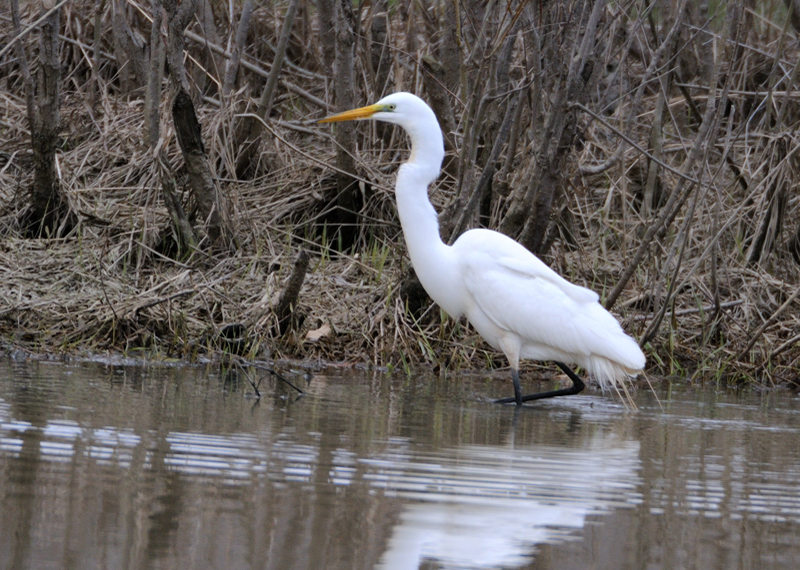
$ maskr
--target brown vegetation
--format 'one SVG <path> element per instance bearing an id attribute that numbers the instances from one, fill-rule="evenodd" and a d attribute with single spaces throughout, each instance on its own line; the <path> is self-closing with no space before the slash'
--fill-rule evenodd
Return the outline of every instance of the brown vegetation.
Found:
<path id="1" fill-rule="evenodd" d="M 373 122 L 321 129 L 312 122 L 333 110 L 367 104 L 394 90 L 414 91 L 430 102 L 443 125 L 448 153 L 443 174 L 431 192 L 447 241 L 474 225 L 497 228 L 522 242 L 565 277 L 596 290 L 645 348 L 651 373 L 693 374 L 695 378 L 800 383 L 800 140 L 798 2 L 779 3 L 621 0 L 351 2 L 347 0 L 212 3 L 208 0 L 11 2 L 13 18 L 1 15 L 0 78 L 0 337 L 6 348 L 51 352 L 137 351 L 184 359 L 231 350 L 250 357 L 264 355 L 401 365 L 505 365 L 469 328 L 446 319 L 414 286 L 392 202 L 393 173 L 407 146 L 402 132 Z"/>

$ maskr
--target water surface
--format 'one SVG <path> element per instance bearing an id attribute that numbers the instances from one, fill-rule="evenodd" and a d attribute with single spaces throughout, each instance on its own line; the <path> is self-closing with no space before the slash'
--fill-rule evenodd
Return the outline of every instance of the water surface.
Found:
<path id="1" fill-rule="evenodd" d="M 0 361 L 0 568 L 173 568 L 360 569 L 475 568 L 597 569 L 692 568 L 800 568 L 800 398 L 787 392 L 742 393 L 665 384 L 656 387 L 663 409 L 650 392 L 636 393 L 637 411 L 628 410 L 614 397 L 594 393 L 549 401 L 522 410 L 489 404 L 485 399 L 508 395 L 511 381 L 458 374 L 416 378 L 350 371 L 315 375 L 307 385 L 301 374 L 286 374 L 308 391 L 300 400 L 287 385 L 265 378 L 258 402 L 243 375 L 217 369 Z"/>

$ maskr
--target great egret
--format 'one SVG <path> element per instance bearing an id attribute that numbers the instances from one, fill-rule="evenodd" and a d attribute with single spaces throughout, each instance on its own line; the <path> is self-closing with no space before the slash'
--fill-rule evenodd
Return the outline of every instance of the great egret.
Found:
<path id="1" fill-rule="evenodd" d="M 625 389 L 624 381 L 644 369 L 645 357 L 637 343 L 623 331 L 616 319 L 600 305 L 597 293 L 563 279 L 523 246 L 503 234 L 488 229 L 472 229 L 462 234 L 451 247 L 440 238 L 437 213 L 428 199 L 428 186 L 439 176 L 444 153 L 443 136 L 435 115 L 428 105 L 415 95 L 399 92 L 388 96 L 372 105 L 336 114 L 318 121 L 324 123 L 361 119 L 371 119 L 397 124 L 407 132 L 411 141 L 411 156 L 398 170 L 395 190 L 398 211 L 411 262 L 420 281 L 430 297 L 455 319 L 464 315 L 488 344 L 506 354 L 512 370 L 515 397 L 501 399 L 496 402 L 521 404 L 526 401 L 580 393 L 585 384 L 564 362 L 577 364 L 590 373 L 604 389 L 611 387 Z M 521 393 L 519 377 L 519 358 L 555 361 L 574 383 L 571 388 L 525 395 Z"/>

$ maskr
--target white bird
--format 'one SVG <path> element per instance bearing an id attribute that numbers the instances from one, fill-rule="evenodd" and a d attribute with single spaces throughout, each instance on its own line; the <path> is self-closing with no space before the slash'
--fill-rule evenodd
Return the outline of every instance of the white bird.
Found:
<path id="1" fill-rule="evenodd" d="M 585 384 L 564 362 L 577 364 L 595 378 L 602 388 L 626 389 L 624 382 L 644 369 L 645 357 L 637 343 L 625 333 L 616 319 L 600 305 L 597 293 L 563 279 L 523 246 L 500 232 L 484 229 L 473 229 L 463 233 L 451 247 L 443 242 L 439 233 L 438 216 L 428 197 L 428 186 L 438 178 L 444 156 L 443 136 L 436 117 L 428 105 L 415 95 L 399 92 L 388 96 L 372 105 L 336 114 L 319 121 L 325 123 L 367 118 L 397 124 L 408 133 L 411 143 L 411 156 L 398 170 L 395 190 L 398 213 L 411 262 L 422 285 L 431 298 L 454 319 L 464 316 L 488 343 L 505 354 L 511 366 L 515 395 L 496 402 L 521 404 L 526 401 L 580 393 Z M 574 383 L 571 388 L 525 395 L 520 392 L 519 358 L 555 361 Z"/>

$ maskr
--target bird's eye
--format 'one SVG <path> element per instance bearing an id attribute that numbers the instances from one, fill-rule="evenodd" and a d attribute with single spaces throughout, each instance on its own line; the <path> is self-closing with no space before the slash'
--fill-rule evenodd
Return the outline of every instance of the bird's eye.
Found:
<path id="1" fill-rule="evenodd" d="M 393 111 L 396 109 L 396 105 L 394 104 L 388 104 L 386 108 L 389 111 Z"/>

